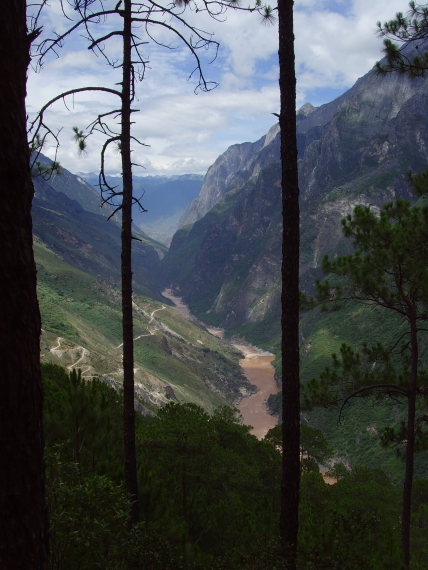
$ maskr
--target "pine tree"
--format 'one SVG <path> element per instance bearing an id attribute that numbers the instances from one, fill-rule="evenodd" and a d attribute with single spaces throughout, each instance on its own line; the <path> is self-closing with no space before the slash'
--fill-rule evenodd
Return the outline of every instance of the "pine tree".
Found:
<path id="1" fill-rule="evenodd" d="M 366 206 L 359 206 L 342 222 L 344 234 L 353 241 L 355 253 L 333 259 L 323 258 L 323 270 L 333 276 L 318 286 L 323 298 L 333 302 L 350 299 L 390 311 L 397 315 L 404 327 L 406 342 L 409 352 L 409 365 L 404 374 L 398 375 L 392 370 L 384 348 L 380 345 L 364 349 L 370 361 L 384 362 L 380 369 L 372 367 L 364 375 L 358 370 L 351 390 L 346 396 L 345 402 L 351 397 L 380 391 L 406 398 L 407 405 L 405 471 L 402 507 L 402 545 L 406 567 L 410 566 L 410 533 L 415 444 L 417 428 L 416 401 L 418 394 L 426 394 L 425 378 L 420 372 L 420 336 L 425 331 L 428 318 L 428 208 L 412 206 L 408 201 L 398 200 L 385 206 L 379 215 Z M 360 356 L 348 347 L 344 347 L 341 354 L 342 375 L 326 374 L 326 380 L 343 378 L 344 369 L 354 369 L 360 365 Z M 329 389 L 319 385 L 321 397 L 329 399 Z"/>
<path id="2" fill-rule="evenodd" d="M 0 212 L 0 237 L 2 248 L 0 291 L 1 300 L 0 323 L 1 352 L 0 399 L 0 448 L 1 458 L 0 481 L 0 569 L 20 568 L 28 570 L 41 570 L 47 567 L 47 522 L 44 495 L 42 411 L 42 395 L 39 352 L 40 318 L 36 292 L 36 273 L 32 245 L 31 205 L 34 192 L 29 164 L 29 150 L 27 141 L 25 97 L 27 68 L 30 62 L 30 44 L 38 32 L 29 33 L 26 24 L 26 0 L 5 0 L 2 5 L 3 12 L 0 24 L 0 73 L 2 85 L 0 91 L 0 177 L 3 197 Z"/>
<path id="3" fill-rule="evenodd" d="M 383 73 L 395 71 L 407 74 L 413 77 L 425 76 L 428 72 L 428 53 L 427 49 L 428 29 L 428 6 L 425 4 L 417 5 L 413 0 L 409 5 L 409 12 L 405 15 L 401 12 L 397 13 L 395 19 L 389 21 L 384 23 L 378 22 L 379 35 L 385 37 L 384 44 L 384 51 L 387 63 L 377 62 L 377 69 Z"/>
<path id="4" fill-rule="evenodd" d="M 281 106 L 279 119 L 281 135 L 283 233 L 282 252 L 283 256 L 282 267 L 282 396 L 283 438 L 283 468 L 280 531 L 286 558 L 286 567 L 290 570 L 294 570 L 296 566 L 298 527 L 298 515 L 300 484 L 300 379 L 299 356 L 299 265 L 300 231 L 299 194 L 297 160 L 296 119 L 296 89 L 293 20 L 293 0 L 279 0 L 278 5 L 279 35 L 280 93 Z"/>

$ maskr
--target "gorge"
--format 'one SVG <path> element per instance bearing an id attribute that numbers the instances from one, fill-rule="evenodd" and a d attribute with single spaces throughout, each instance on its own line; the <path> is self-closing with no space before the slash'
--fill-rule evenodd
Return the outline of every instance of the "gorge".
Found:
<path id="1" fill-rule="evenodd" d="M 259 141 L 234 145 L 223 153 L 207 171 L 199 196 L 182 211 L 181 228 L 175 233 L 169 249 L 144 234 L 144 214 L 139 217 L 134 251 L 135 297 L 136 376 L 139 396 L 151 410 L 168 401 L 167 393 L 184 402 L 191 401 L 210 409 L 234 401 L 249 387 L 239 367 L 239 354 L 229 343 L 232 338 L 244 338 L 247 343 L 275 355 L 274 366 L 279 381 L 281 221 L 278 127 L 274 125 Z M 380 208 L 386 201 L 401 197 L 414 200 L 406 174 L 409 168 L 418 173 L 428 162 L 428 122 L 422 110 L 428 101 L 427 79 L 377 75 L 373 69 L 337 100 L 317 108 L 306 103 L 298 112 L 299 161 L 302 202 L 302 247 L 301 282 L 303 290 L 311 295 L 316 279 L 322 277 L 320 262 L 325 253 L 342 254 L 350 248 L 341 234 L 340 221 L 358 202 Z M 36 195 L 33 210 L 39 271 L 40 300 L 44 324 L 43 358 L 51 359 L 59 336 L 69 342 L 74 351 L 88 350 L 84 365 L 110 381 L 120 382 L 120 355 L 112 349 L 120 344 L 119 273 L 120 230 L 117 219 L 107 222 L 108 211 L 100 210 L 97 191 L 83 180 L 65 171 L 49 181 L 35 179 Z M 318 376 L 342 343 L 390 341 L 397 331 L 379 312 L 366 313 L 351 305 L 342 313 L 325 313 L 316 308 L 301 314 L 302 382 Z M 340 453 L 355 461 L 365 456 L 365 448 L 374 447 L 373 463 L 386 454 L 370 437 L 386 419 L 364 417 L 364 421 L 357 406 L 349 410 L 350 429 L 336 425 L 333 412 L 312 411 L 309 415 L 314 426 L 326 431 Z M 167 288 L 188 305 L 193 315 L 213 329 L 224 329 L 227 344 L 201 329 L 196 323 L 178 316 L 162 292 Z M 268 398 L 271 411 L 279 412 L 279 395 Z M 150 316 L 154 311 L 156 334 L 148 336 Z M 193 182 L 188 197 L 200 181 L 189 177 L 180 178 L 181 189 L 186 180 Z M 395 471 L 398 460 L 389 457 L 390 472 Z M 167 309 L 156 312 L 163 304 Z"/>
<path id="2" fill-rule="evenodd" d="M 246 343 L 241 339 L 231 339 L 232 346 L 242 354 L 239 364 L 246 378 L 255 389 L 253 393 L 244 393 L 235 404 L 239 410 L 244 425 L 251 426 L 250 433 L 254 434 L 258 439 L 262 439 L 267 433 L 272 428 L 277 424 L 277 418 L 270 413 L 267 404 L 268 398 L 279 391 L 275 378 L 275 370 L 271 362 L 275 359 L 273 354 Z M 172 294 L 171 290 L 165 290 L 161 294 L 173 302 L 176 307 L 188 318 L 192 318 L 189 308 L 180 298 Z M 214 336 L 224 338 L 224 330 L 217 327 L 212 327 L 199 323 L 206 327 L 207 331 Z"/>

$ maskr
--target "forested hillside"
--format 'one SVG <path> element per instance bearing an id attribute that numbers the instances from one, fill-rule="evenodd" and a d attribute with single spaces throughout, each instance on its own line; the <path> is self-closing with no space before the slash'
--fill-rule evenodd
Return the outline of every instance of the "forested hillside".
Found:
<path id="1" fill-rule="evenodd" d="M 281 566 L 281 552 L 276 530 L 279 506 L 280 455 L 272 440 L 259 441 L 242 426 L 231 408 L 221 408 L 211 414 L 194 405 L 170 403 L 161 410 L 157 417 L 137 416 L 137 444 L 143 521 L 130 532 L 126 526 L 127 498 L 122 486 L 121 440 L 120 436 L 121 408 L 120 394 L 100 382 L 84 382 L 75 371 L 69 376 L 60 368 L 48 364 L 44 369 L 48 499 L 51 515 L 51 559 L 53 568 L 73 570 L 77 565 L 96 569 L 149 568 L 153 570 L 183 569 L 206 570 L 266 570 Z M 349 570 L 371 569 L 386 570 L 401 567 L 398 542 L 400 498 L 398 490 L 380 470 L 357 467 L 349 471 L 343 467 L 334 473 L 339 479 L 335 485 L 327 485 L 319 473 L 305 472 L 302 481 L 300 548 L 299 568 L 303 570 L 345 568 Z M 425 512 L 428 504 L 426 480 L 415 484 L 414 532 L 412 544 L 415 568 L 424 569 L 427 560 Z"/>

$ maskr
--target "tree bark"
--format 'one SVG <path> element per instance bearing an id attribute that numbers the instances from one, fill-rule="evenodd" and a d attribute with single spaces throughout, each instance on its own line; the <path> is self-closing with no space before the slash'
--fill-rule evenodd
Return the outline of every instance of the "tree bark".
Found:
<path id="1" fill-rule="evenodd" d="M 282 369 L 283 463 L 280 531 L 286 559 L 286 569 L 292 570 L 296 568 L 300 482 L 300 416 L 299 323 L 299 254 L 300 234 L 299 221 L 300 217 L 297 160 L 296 121 L 296 89 L 292 0 L 279 0 L 278 5 L 279 33 L 279 54 L 280 76 L 279 80 L 281 101 L 280 117 L 281 139 L 283 230 L 282 251 L 283 255 L 282 270 Z"/>
<path id="2" fill-rule="evenodd" d="M 403 489 L 402 514 L 402 546 L 405 564 L 406 568 L 410 568 L 410 544 L 411 514 L 412 494 L 414 467 L 415 439 L 416 394 L 417 396 L 418 364 L 419 354 L 416 319 L 416 311 L 410 317 L 411 355 L 411 375 L 408 393 L 407 422 L 407 437 L 406 454 L 405 475 Z"/>
<path id="3" fill-rule="evenodd" d="M 30 59 L 29 54 L 30 42 L 26 31 L 26 0 L 4 0 L 2 4 L 2 17 L 0 21 L 0 75 L 1 79 L 0 100 L 0 176 L 3 197 L 0 212 L 0 239 L 2 245 L 0 291 L 1 304 L 0 321 L 1 354 L 0 361 L 0 448 L 1 458 L 0 481 L 0 569 L 14 569 L 39 570 L 47 567 L 47 522 L 44 493 L 42 410 L 42 394 L 39 343 L 41 324 L 36 292 L 36 272 L 32 244 L 31 204 L 34 192 L 29 165 L 25 106 L 27 69 Z"/>
<path id="4" fill-rule="evenodd" d="M 131 56 L 132 50 L 132 17 L 131 12 L 132 4 L 131 0 L 125 0 L 123 15 L 124 20 L 123 35 L 123 77 L 122 81 L 121 144 L 123 191 L 122 214 L 122 244 L 121 265 L 122 287 L 122 319 L 123 341 L 123 367 L 124 377 L 123 381 L 124 399 L 124 443 L 125 465 L 125 478 L 127 489 L 132 501 L 130 516 L 130 525 L 133 526 L 138 520 L 138 491 L 135 436 L 134 381 L 134 361 L 132 287 L 132 204 L 133 190 L 131 152 L 131 109 L 132 87 L 133 80 Z"/>

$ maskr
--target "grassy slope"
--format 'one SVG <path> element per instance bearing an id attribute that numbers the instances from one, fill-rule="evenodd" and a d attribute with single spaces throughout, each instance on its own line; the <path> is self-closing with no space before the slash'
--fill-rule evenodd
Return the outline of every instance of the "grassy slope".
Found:
<path id="1" fill-rule="evenodd" d="M 385 449 L 380 445 L 378 435 L 386 426 L 404 419 L 405 407 L 389 399 L 360 398 L 353 401 L 344 411 L 339 423 L 339 408 L 317 408 L 303 413 L 311 425 L 324 431 L 336 454 L 345 458 L 355 464 L 361 464 L 373 468 L 381 467 L 396 481 L 400 480 L 403 474 L 403 461 L 398 457 L 393 449 Z M 318 309 L 303 314 L 301 321 L 301 333 L 303 338 L 301 372 L 303 383 L 318 375 L 327 366 L 331 364 L 331 354 L 339 353 L 340 345 L 345 342 L 356 348 L 364 342 L 371 344 L 381 342 L 386 345 L 391 345 L 396 341 L 403 330 L 395 315 L 389 311 L 363 306 L 359 304 L 350 304 L 338 310 L 331 312 L 322 312 Z M 421 478 L 426 477 L 428 470 L 428 452 L 416 454 L 415 476 Z M 279 411 L 280 399 L 274 396 L 270 400 L 273 409 Z M 278 375 L 280 375 L 281 361 L 278 357 L 275 363 Z"/>
<path id="2" fill-rule="evenodd" d="M 137 295 L 135 299 L 137 307 L 134 328 L 134 336 L 149 335 L 148 330 L 158 329 L 154 335 L 142 337 L 135 341 L 136 379 L 152 401 L 166 401 L 165 386 L 170 385 L 179 400 L 192 401 L 210 409 L 231 401 L 239 392 L 239 386 L 244 383 L 237 362 L 238 356 L 229 345 L 206 332 L 195 323 L 191 323 L 176 309 Z M 66 366 L 71 366 L 83 356 L 77 367 L 82 368 L 84 375 L 100 374 L 120 379 L 121 351 L 121 321 L 119 292 L 92 276 L 66 263 L 42 243 L 36 240 L 35 247 L 39 281 L 39 299 L 43 322 L 42 359 L 61 363 Z M 151 323 L 151 313 L 156 312 Z"/>

